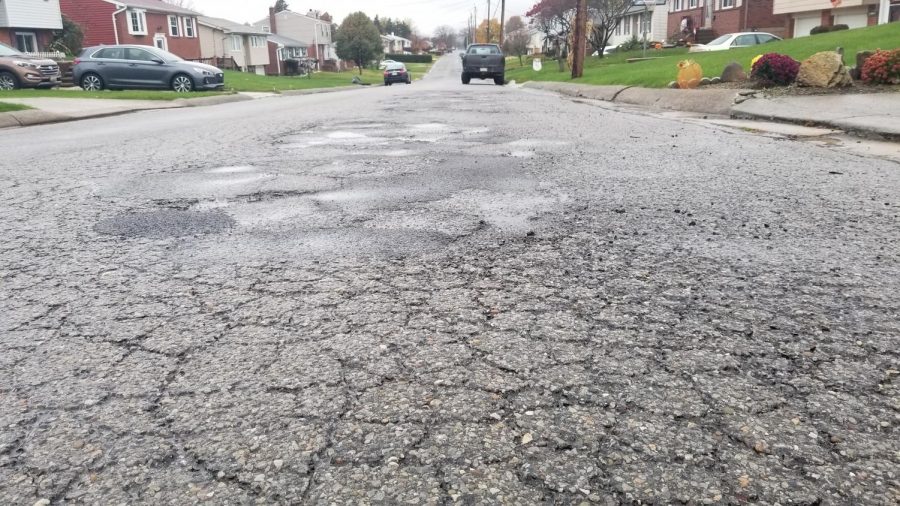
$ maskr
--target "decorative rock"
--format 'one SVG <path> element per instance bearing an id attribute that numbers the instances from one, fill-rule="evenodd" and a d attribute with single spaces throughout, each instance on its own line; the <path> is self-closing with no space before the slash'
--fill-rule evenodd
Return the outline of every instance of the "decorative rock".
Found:
<path id="1" fill-rule="evenodd" d="M 827 51 L 815 54 L 801 63 L 796 82 L 801 86 L 827 88 L 852 86 L 852 78 L 839 53 Z"/>
<path id="2" fill-rule="evenodd" d="M 736 62 L 732 62 L 724 68 L 721 77 L 721 82 L 739 82 L 746 81 L 748 78 L 742 66 Z"/>
<path id="3" fill-rule="evenodd" d="M 705 86 L 711 84 L 711 79 L 706 77 L 705 77 L 700 80 L 700 84 L 701 86 Z"/>
<path id="4" fill-rule="evenodd" d="M 679 87 L 677 82 L 675 81 L 671 81 L 667 86 L 668 88 L 673 89 L 678 89 Z"/>
<path id="5" fill-rule="evenodd" d="M 710 81 L 712 85 L 719 84 L 722 82 L 722 81 L 720 77 L 712 77 Z"/>

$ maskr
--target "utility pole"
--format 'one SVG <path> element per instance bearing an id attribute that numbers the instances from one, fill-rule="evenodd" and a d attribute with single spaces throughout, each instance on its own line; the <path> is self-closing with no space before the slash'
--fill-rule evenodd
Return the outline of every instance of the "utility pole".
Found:
<path id="1" fill-rule="evenodd" d="M 502 48 L 504 39 L 505 15 L 505 0 L 501 0 L 501 7 L 500 26 L 499 43 Z"/>
<path id="2" fill-rule="evenodd" d="M 574 43 L 573 48 L 574 52 L 571 73 L 572 79 L 582 77 L 583 73 L 585 51 L 586 39 L 587 17 L 587 0 L 578 0 L 576 14 L 574 38 Z"/>
<path id="3" fill-rule="evenodd" d="M 491 34 L 490 30 L 491 26 L 491 0 L 487 0 L 487 12 L 486 35 L 486 39 L 485 43 L 491 43 Z"/>

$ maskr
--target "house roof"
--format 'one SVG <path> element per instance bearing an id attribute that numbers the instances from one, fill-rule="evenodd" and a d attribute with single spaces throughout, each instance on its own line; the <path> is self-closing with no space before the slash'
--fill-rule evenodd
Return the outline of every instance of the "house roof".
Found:
<path id="1" fill-rule="evenodd" d="M 398 36 L 391 34 L 389 35 L 381 35 L 381 38 L 388 41 L 403 41 L 412 43 L 412 41 L 408 39 Z"/>
<path id="2" fill-rule="evenodd" d="M 269 34 L 249 25 L 242 24 L 225 19 L 202 16 L 198 17 L 198 22 L 203 25 L 228 33 L 259 35 L 269 35 Z"/>
<path id="3" fill-rule="evenodd" d="M 268 40 L 275 43 L 285 47 L 307 47 L 310 45 L 304 42 L 293 39 L 275 34 L 268 34 Z"/>
<path id="4" fill-rule="evenodd" d="M 107 0 L 108 2 L 124 7 L 143 9 L 158 12 L 184 14 L 197 16 L 200 14 L 195 11 L 177 6 L 164 2 L 161 0 Z"/>
<path id="5" fill-rule="evenodd" d="M 310 20 L 319 22 L 325 24 L 330 24 L 331 22 L 320 17 L 318 18 L 301 13 L 295 12 L 287 9 L 282 11 L 275 13 L 276 16 L 281 15 L 291 15 L 309 19 Z M 259 25 L 263 24 L 268 25 L 270 18 L 266 17 L 254 23 L 254 25 Z"/>

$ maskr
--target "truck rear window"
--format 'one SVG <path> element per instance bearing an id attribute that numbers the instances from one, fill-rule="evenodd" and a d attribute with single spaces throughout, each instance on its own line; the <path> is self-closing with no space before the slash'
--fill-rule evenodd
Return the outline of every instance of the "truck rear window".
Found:
<path id="1" fill-rule="evenodd" d="M 468 54 L 479 55 L 498 55 L 500 54 L 499 50 L 497 46 L 474 46 L 469 48 Z"/>

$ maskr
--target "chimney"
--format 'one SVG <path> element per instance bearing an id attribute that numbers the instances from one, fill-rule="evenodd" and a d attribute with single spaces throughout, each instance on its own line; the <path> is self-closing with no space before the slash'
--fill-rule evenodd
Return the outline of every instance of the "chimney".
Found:
<path id="1" fill-rule="evenodd" d="M 277 22 L 276 15 L 274 7 L 269 7 L 269 11 L 270 33 L 277 34 Z"/>

